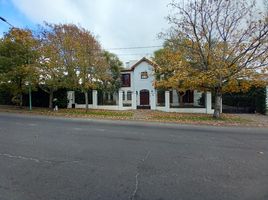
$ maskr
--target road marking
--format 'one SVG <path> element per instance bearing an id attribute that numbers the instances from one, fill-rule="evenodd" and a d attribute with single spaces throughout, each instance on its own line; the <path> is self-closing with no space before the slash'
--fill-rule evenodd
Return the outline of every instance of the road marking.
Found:
<path id="1" fill-rule="evenodd" d="M 94 129 L 97 131 L 103 132 L 107 131 L 108 133 L 108 130 L 102 129 Z"/>
<path id="2" fill-rule="evenodd" d="M 37 126 L 37 124 L 31 123 L 29 123 L 28 126 L 32 126 L 33 127 Z"/>
<path id="3" fill-rule="evenodd" d="M 18 155 L 13 155 L 5 153 L 0 153 L 0 156 L 9 158 L 18 159 L 24 160 L 31 161 L 38 163 L 44 162 L 47 163 L 52 163 L 49 161 L 42 161 L 38 159 L 29 157 L 26 157 Z"/>
<path id="4" fill-rule="evenodd" d="M 82 128 L 74 127 L 73 130 L 78 131 L 83 131 L 83 129 Z"/>

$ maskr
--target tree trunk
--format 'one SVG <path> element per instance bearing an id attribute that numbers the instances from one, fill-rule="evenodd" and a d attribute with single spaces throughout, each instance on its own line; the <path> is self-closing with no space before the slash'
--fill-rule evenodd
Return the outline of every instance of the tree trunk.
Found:
<path id="1" fill-rule="evenodd" d="M 217 119 L 220 118 L 221 108 L 221 104 L 222 94 L 218 91 L 216 91 L 215 97 L 215 101 L 214 112 L 213 117 Z"/>
<path id="2" fill-rule="evenodd" d="M 185 96 L 186 92 L 181 93 L 180 91 L 179 93 L 179 106 L 182 106 L 183 108 L 184 104 L 183 97 Z"/>
<path id="3" fill-rule="evenodd" d="M 49 108 L 52 109 L 53 109 L 53 91 L 52 89 L 49 93 Z"/>
<path id="4" fill-rule="evenodd" d="M 84 92 L 85 97 L 86 111 L 87 112 L 89 107 L 88 104 L 88 91 Z"/>

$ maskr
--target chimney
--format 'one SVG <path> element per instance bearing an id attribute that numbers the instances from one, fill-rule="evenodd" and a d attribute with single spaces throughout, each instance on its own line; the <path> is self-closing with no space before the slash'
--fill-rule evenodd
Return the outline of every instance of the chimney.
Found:
<path id="1" fill-rule="evenodd" d="M 130 62 L 126 62 L 125 65 L 126 63 L 126 68 L 129 68 L 130 66 Z"/>

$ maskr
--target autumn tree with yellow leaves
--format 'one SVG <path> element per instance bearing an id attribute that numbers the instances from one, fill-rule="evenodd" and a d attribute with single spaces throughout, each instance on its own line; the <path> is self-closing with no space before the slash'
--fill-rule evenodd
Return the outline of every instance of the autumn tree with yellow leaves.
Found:
<path id="1" fill-rule="evenodd" d="M 50 94 L 50 106 L 53 93 L 58 87 L 62 87 L 74 90 L 81 90 L 85 96 L 86 109 L 88 109 L 88 91 L 97 88 L 98 82 L 109 77 L 108 70 L 107 71 L 108 65 L 103 54 L 100 44 L 94 35 L 89 31 L 83 28 L 73 24 L 49 24 L 47 23 L 42 33 L 41 41 L 43 41 L 40 48 L 43 61 L 41 61 L 41 71 L 45 72 L 45 74 L 41 76 Z"/>
<path id="2" fill-rule="evenodd" d="M 90 32 L 85 29 L 81 28 L 78 30 L 78 36 L 76 39 L 76 56 L 78 64 L 79 89 L 83 92 L 85 96 L 85 100 L 86 110 L 88 110 L 88 90 L 92 90 L 97 88 L 99 82 L 101 82 L 101 79 L 108 79 L 110 75 L 109 76 L 108 69 L 108 64 L 106 61 L 100 44 L 94 35 Z"/>
<path id="3" fill-rule="evenodd" d="M 236 0 L 232 1 L 226 0 L 191 0 L 186 3 L 174 2 L 170 4 L 173 9 L 173 13 L 167 18 L 172 27 L 165 33 L 160 34 L 165 40 L 165 48 L 155 53 L 155 60 L 159 65 L 156 73 L 158 80 L 156 83 L 156 87 L 173 88 L 179 90 L 194 89 L 215 92 L 214 118 L 220 118 L 221 99 L 224 92 L 245 91 L 254 85 L 259 86 L 265 84 L 264 77 L 268 71 L 268 22 L 265 15 L 259 12 L 254 1 L 250 1 Z"/>
<path id="4" fill-rule="evenodd" d="M 64 87 L 65 69 L 63 62 L 63 60 L 60 53 L 60 47 L 58 44 L 57 40 L 55 38 L 55 32 L 48 25 L 46 26 L 41 26 L 39 32 L 38 36 L 39 40 L 39 46 L 38 50 L 40 55 L 38 65 L 39 83 L 39 87 L 44 91 L 49 94 L 49 108 L 53 109 L 53 104 L 54 92 L 55 92 L 60 88 Z"/>

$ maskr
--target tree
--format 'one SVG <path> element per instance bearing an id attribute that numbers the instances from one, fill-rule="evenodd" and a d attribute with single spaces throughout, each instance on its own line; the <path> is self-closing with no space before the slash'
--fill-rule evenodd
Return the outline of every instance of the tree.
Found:
<path id="1" fill-rule="evenodd" d="M 53 34 L 53 44 L 57 50 L 59 56 L 57 58 L 59 63 L 63 66 L 64 70 L 65 76 L 63 80 L 63 84 L 67 88 L 75 90 L 76 89 L 80 89 L 84 93 L 85 97 L 86 110 L 88 110 L 88 91 L 97 87 L 98 83 L 103 79 L 108 76 L 107 72 L 107 64 L 103 55 L 100 43 L 99 43 L 94 35 L 89 31 L 81 27 L 79 27 L 73 24 L 46 24 L 52 30 Z"/>
<path id="2" fill-rule="evenodd" d="M 76 44 L 76 55 L 78 63 L 79 73 L 78 71 L 79 85 L 79 89 L 85 94 L 85 98 L 86 112 L 88 109 L 88 91 L 91 90 L 96 89 L 99 82 L 104 79 L 108 76 L 107 69 L 107 64 L 103 55 L 102 56 L 102 51 L 101 46 L 93 34 L 85 29 L 81 28 L 78 31 L 77 43 Z"/>
<path id="3" fill-rule="evenodd" d="M 215 108 L 214 117 L 219 119 L 222 94 L 226 91 L 231 90 L 247 90 L 253 85 L 259 85 L 264 83 L 262 76 L 267 73 L 268 59 L 268 23 L 263 14 L 257 12 L 255 1 L 248 1 L 238 0 L 234 1 L 224 0 L 191 0 L 184 6 L 177 2 L 170 3 L 175 12 L 167 18 L 171 26 L 170 30 L 161 35 L 166 39 L 166 47 L 158 61 L 161 67 L 158 71 L 163 74 L 162 78 L 155 84 L 161 86 L 177 87 L 187 89 L 193 88 L 207 91 L 211 91 L 215 93 Z M 168 72 L 164 71 L 168 68 Z"/>
<path id="4" fill-rule="evenodd" d="M 55 40 L 55 32 L 48 27 L 44 27 L 40 29 L 39 38 L 39 48 L 38 50 L 40 54 L 38 69 L 39 73 L 39 87 L 44 91 L 49 94 L 49 108 L 53 108 L 53 102 L 54 92 L 58 90 L 60 88 L 64 86 L 63 84 L 64 74 L 64 68 L 63 61 L 61 57 L 59 46 L 57 43 L 57 40 Z"/>
<path id="5" fill-rule="evenodd" d="M 13 96 L 12 101 L 17 104 L 21 107 L 23 104 L 23 93 L 27 93 L 29 87 L 34 87 L 37 83 L 37 73 L 36 66 L 38 55 L 36 50 L 38 42 L 34 37 L 31 31 L 27 29 L 12 28 L 4 36 L 1 40 L 0 45 L 0 81 L 1 85 L 6 87 L 11 92 Z"/>
<path id="6" fill-rule="evenodd" d="M 77 89 L 79 80 L 77 76 L 78 68 L 78 62 L 76 54 L 77 54 L 77 48 L 78 44 L 77 40 L 79 39 L 79 29 L 76 25 L 72 24 L 50 24 L 46 23 L 46 27 L 52 31 L 53 33 L 51 40 L 52 39 L 54 44 L 53 44 L 57 50 L 60 56 L 58 62 L 61 63 L 64 70 L 65 75 L 63 84 L 66 88 L 71 89 Z M 83 44 L 82 42 L 81 45 Z"/>
<path id="7" fill-rule="evenodd" d="M 120 73 L 123 66 L 123 64 L 116 55 L 107 51 L 105 51 L 104 50 L 103 55 L 108 66 L 107 71 L 107 76 L 103 79 L 102 80 L 100 86 L 99 84 L 99 88 L 103 90 L 103 91 L 111 94 L 112 93 L 116 92 L 121 86 L 121 73 Z"/>

